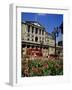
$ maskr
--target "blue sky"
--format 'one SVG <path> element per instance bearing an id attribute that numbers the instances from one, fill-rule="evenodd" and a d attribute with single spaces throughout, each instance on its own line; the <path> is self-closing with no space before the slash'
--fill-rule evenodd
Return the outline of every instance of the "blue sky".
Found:
<path id="1" fill-rule="evenodd" d="M 24 21 L 36 21 L 43 25 L 45 28 L 47 32 L 51 33 L 54 29 L 54 27 L 56 27 L 60 26 L 60 25 L 63 21 L 63 15 L 61 14 L 50 14 L 36 13 L 26 13 L 22 12 L 21 15 L 21 20 Z"/>

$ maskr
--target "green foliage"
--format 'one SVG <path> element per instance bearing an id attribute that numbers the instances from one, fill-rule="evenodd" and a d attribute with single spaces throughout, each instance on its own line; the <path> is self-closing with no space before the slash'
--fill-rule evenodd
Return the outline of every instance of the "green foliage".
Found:
<path id="1" fill-rule="evenodd" d="M 63 60 L 47 60 L 49 61 L 45 60 L 31 60 L 29 61 L 28 62 L 29 72 L 29 76 L 42 76 L 55 75 L 63 75 Z"/>

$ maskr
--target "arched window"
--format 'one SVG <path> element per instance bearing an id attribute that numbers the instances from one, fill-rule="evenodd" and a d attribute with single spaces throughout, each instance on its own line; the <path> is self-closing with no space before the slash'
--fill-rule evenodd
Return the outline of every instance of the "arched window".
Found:
<path id="1" fill-rule="evenodd" d="M 30 45 L 27 45 L 27 48 L 30 48 Z"/>

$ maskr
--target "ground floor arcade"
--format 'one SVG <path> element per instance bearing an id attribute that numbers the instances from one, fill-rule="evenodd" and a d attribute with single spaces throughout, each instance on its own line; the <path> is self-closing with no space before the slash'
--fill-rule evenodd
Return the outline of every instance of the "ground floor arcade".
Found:
<path id="1" fill-rule="evenodd" d="M 55 48 L 51 46 L 38 44 L 31 43 L 27 43 L 23 42 L 22 45 L 22 55 L 28 55 L 35 56 L 39 56 L 40 58 L 40 56 L 44 57 L 48 57 L 49 54 L 54 54 L 55 52 Z"/>

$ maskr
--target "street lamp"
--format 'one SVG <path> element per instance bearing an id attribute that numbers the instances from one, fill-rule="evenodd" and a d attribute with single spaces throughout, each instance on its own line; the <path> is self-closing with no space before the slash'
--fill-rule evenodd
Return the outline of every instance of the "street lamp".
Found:
<path id="1" fill-rule="evenodd" d="M 52 31 L 52 35 L 55 41 L 55 56 L 56 54 L 56 37 L 58 37 L 59 33 L 59 28 L 57 27 L 55 27 L 53 33 Z"/>

